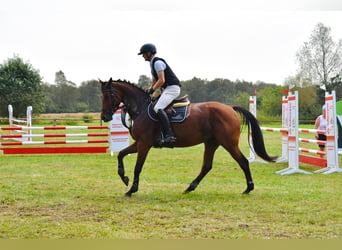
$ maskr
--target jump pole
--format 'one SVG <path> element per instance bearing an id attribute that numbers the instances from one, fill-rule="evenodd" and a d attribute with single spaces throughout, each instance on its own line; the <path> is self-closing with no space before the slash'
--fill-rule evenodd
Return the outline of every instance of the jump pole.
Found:
<path id="1" fill-rule="evenodd" d="M 31 126 L 11 127 L 0 127 L 0 131 L 2 130 L 11 132 L 15 130 L 18 131 L 47 130 L 60 130 L 79 129 L 83 130 L 104 129 L 109 129 L 109 133 L 86 133 L 52 134 L 24 134 L 16 135 L 18 134 L 0 135 L 0 139 L 11 139 L 42 138 L 65 137 L 107 137 L 107 139 L 93 140 L 80 140 L 58 141 L 34 141 L 8 142 L 0 142 L 0 146 L 12 146 L 35 145 L 67 144 L 78 144 L 109 143 L 109 146 L 97 147 L 43 147 L 35 148 L 31 147 L 27 148 L 19 147 L 21 148 L 0 148 L 0 150 L 5 154 L 40 154 L 73 153 L 105 153 L 109 147 L 112 156 L 114 152 L 118 152 L 129 145 L 129 130 L 123 126 L 121 122 L 121 111 L 117 111 L 113 116 L 110 126 L 69 126 L 47 127 L 35 127 Z"/>

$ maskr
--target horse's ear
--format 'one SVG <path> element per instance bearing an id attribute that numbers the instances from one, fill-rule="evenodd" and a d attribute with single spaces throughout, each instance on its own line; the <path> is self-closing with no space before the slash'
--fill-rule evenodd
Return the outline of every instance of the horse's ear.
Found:
<path id="1" fill-rule="evenodd" d="M 109 83 L 113 82 L 112 81 L 112 76 L 109 80 Z"/>
<path id="2" fill-rule="evenodd" d="M 99 83 L 103 84 L 103 81 L 98 78 Z"/>

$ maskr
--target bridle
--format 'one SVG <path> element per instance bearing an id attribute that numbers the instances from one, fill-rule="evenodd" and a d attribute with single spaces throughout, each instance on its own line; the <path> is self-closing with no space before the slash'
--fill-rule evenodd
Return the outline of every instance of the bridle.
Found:
<path id="1" fill-rule="evenodd" d="M 110 93 L 111 101 L 111 105 L 108 107 L 104 109 L 102 109 L 102 113 L 109 113 L 114 114 L 119 108 L 119 104 L 117 105 L 115 105 L 115 93 L 112 85 L 109 81 L 110 87 L 110 89 L 108 89 L 102 90 L 103 95 L 105 93 Z"/>

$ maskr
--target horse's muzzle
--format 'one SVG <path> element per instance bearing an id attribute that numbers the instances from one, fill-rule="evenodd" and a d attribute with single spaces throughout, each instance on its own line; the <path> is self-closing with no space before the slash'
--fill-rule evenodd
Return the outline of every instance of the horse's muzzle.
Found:
<path id="1" fill-rule="evenodd" d="M 112 116 L 111 116 L 107 114 L 101 114 L 101 120 L 105 121 L 103 122 L 108 122 L 112 120 Z"/>

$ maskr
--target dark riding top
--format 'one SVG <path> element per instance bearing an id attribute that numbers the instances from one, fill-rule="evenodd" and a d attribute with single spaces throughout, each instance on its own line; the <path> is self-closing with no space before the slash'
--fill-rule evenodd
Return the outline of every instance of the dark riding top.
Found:
<path id="1" fill-rule="evenodd" d="M 163 61 L 165 63 L 166 67 L 165 71 L 164 69 L 165 78 L 165 82 L 162 87 L 163 88 L 165 89 L 168 86 L 172 85 L 176 85 L 180 86 L 180 82 L 179 80 L 170 67 L 163 58 L 154 57 L 151 64 L 152 65 L 151 69 L 152 75 L 157 82 L 158 78 L 158 75 L 155 69 L 154 64 L 159 60 Z"/>

